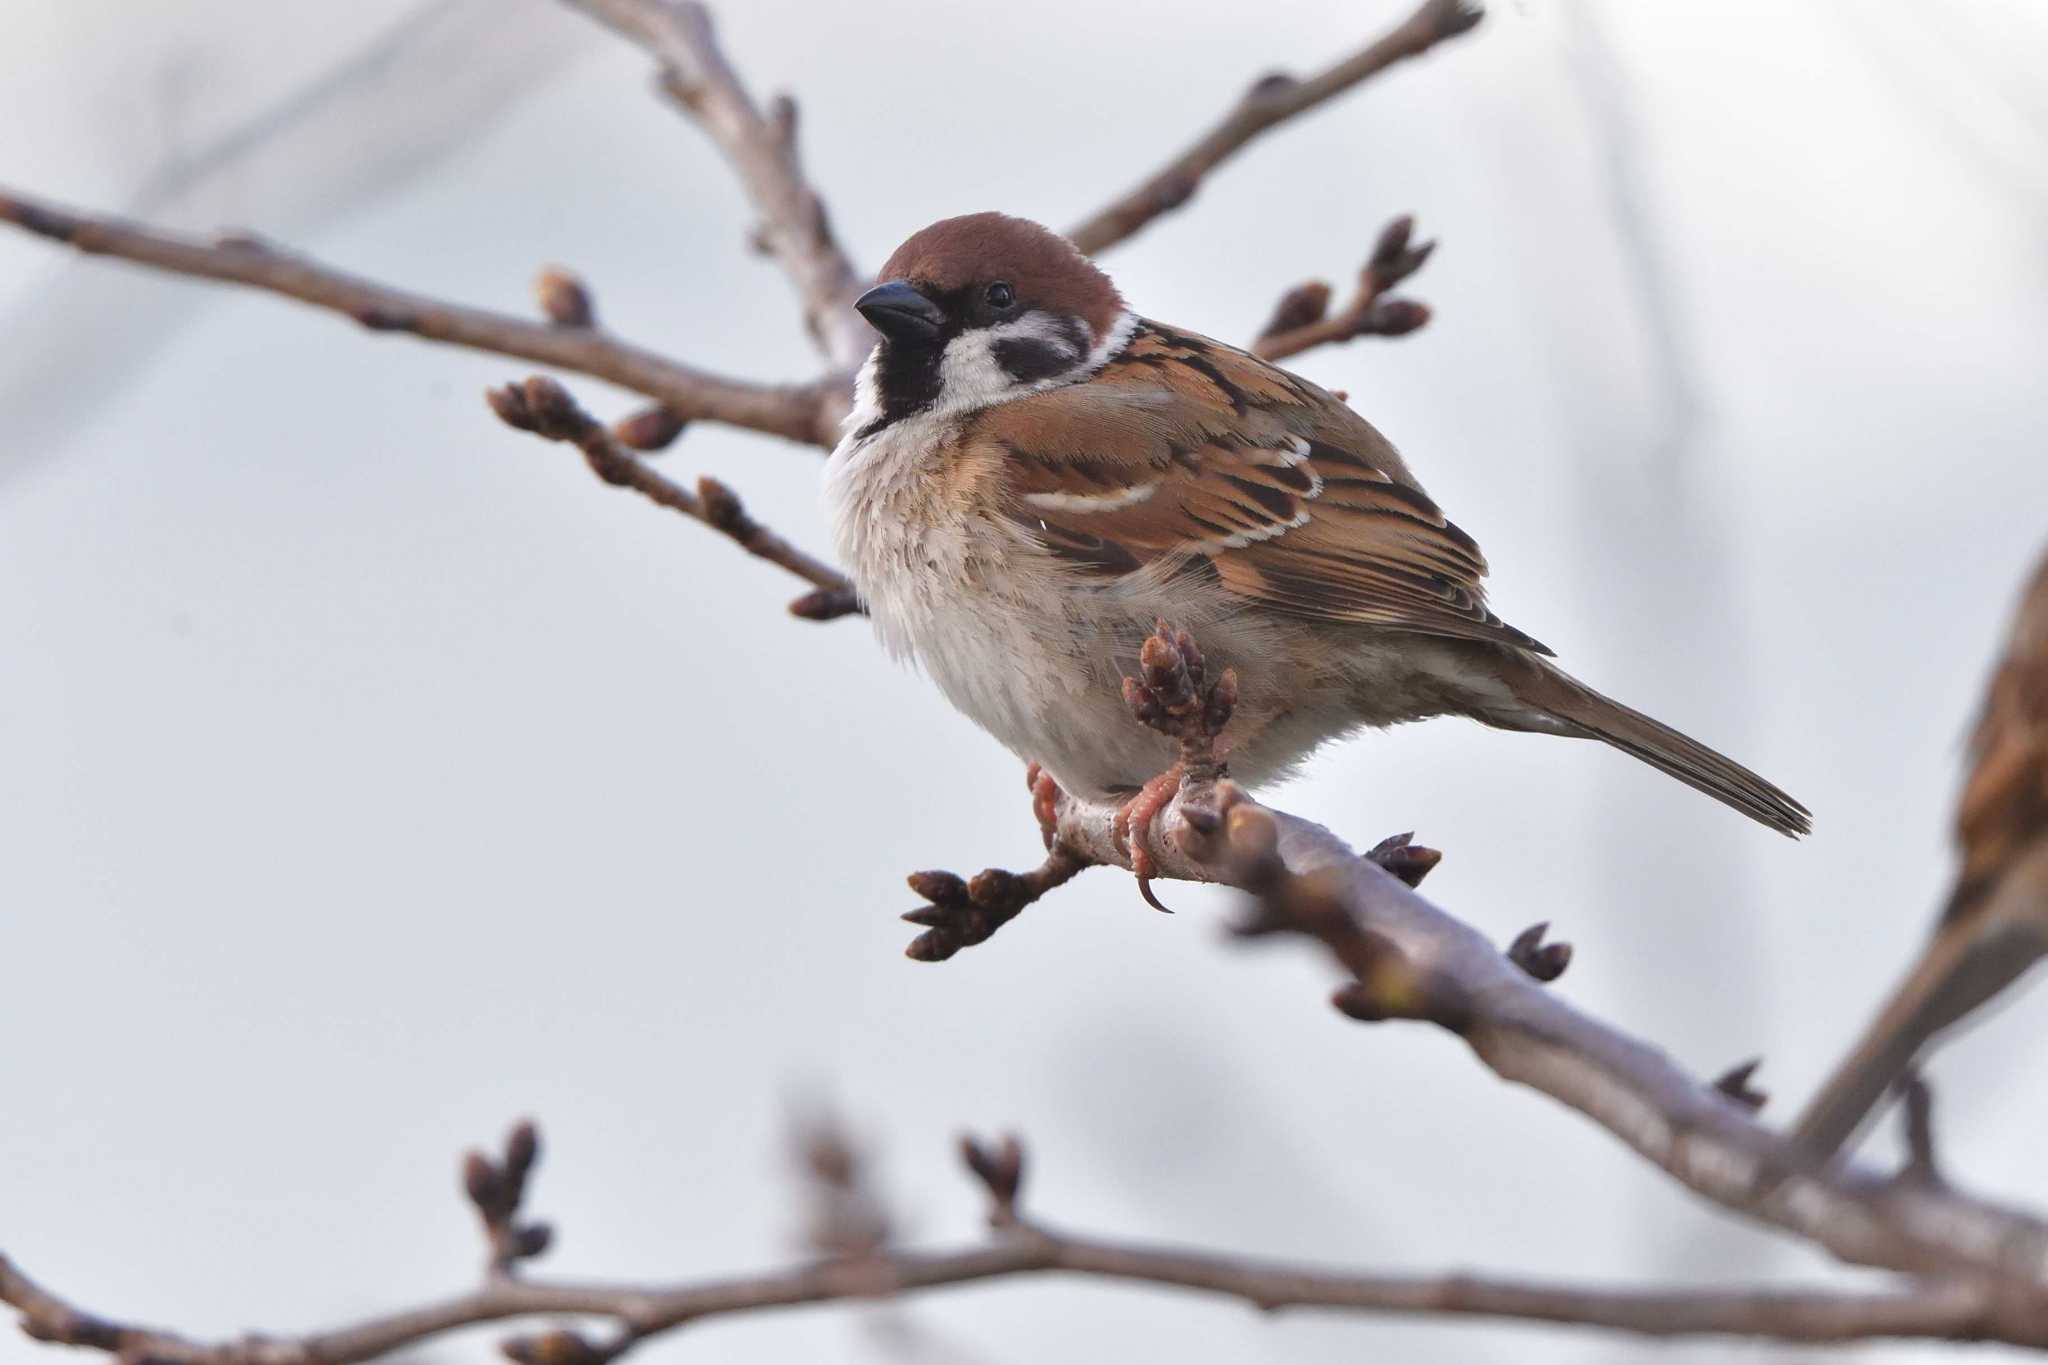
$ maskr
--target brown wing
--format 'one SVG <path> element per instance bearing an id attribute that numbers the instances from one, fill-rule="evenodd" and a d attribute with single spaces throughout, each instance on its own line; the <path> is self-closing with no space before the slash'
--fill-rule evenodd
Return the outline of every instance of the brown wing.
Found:
<path id="1" fill-rule="evenodd" d="M 1959 802 L 1956 831 L 1963 861 L 1956 887 L 1943 919 L 1946 924 L 1971 913 L 2004 872 L 2038 842 L 2048 840 L 2048 559 L 2044 559 L 2016 615 L 2009 650 L 1993 677 L 1971 744 L 1973 765 Z"/>
<path id="2" fill-rule="evenodd" d="M 1481 584 L 1487 566 L 1474 540 L 1442 516 L 1383 436 L 1333 396 L 1234 347 L 1144 322 L 1129 345 L 1091 381 L 1000 405 L 981 414 L 964 440 L 1000 458 L 1015 518 L 1081 571 L 1102 575 L 1208 569 L 1230 591 L 1273 612 L 1505 643 L 1551 653 L 1488 611 Z"/>

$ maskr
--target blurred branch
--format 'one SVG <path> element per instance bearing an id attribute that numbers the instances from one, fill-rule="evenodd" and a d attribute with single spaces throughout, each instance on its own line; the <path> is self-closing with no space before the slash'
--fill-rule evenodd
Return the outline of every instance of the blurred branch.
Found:
<path id="1" fill-rule="evenodd" d="M 1085 254 L 1095 255 L 1133 236 L 1156 218 L 1189 202 L 1206 176 L 1259 135 L 1338 96 L 1405 59 L 1422 55 L 1439 43 L 1472 30 L 1482 19 L 1481 7 L 1462 0 L 1425 0 L 1406 20 L 1359 51 L 1305 80 L 1276 72 L 1255 82 L 1212 129 L 1147 179 L 1066 233 Z"/>
<path id="2" fill-rule="evenodd" d="M 751 517 L 733 491 L 712 478 L 700 478 L 695 494 L 650 467 L 621 442 L 617 435 L 583 410 L 560 383 L 538 376 L 487 392 L 489 404 L 505 424 L 548 439 L 577 445 L 596 476 L 609 484 L 631 488 L 651 500 L 722 532 L 751 554 L 778 565 L 814 585 L 816 590 L 791 603 L 792 612 L 807 619 L 826 620 L 862 612 L 852 581 L 836 569 L 806 553 Z"/>
<path id="3" fill-rule="evenodd" d="M 765 118 L 718 46 L 708 8 L 691 0 L 566 0 L 648 49 L 661 64 L 661 87 L 701 125 L 726 156 L 762 221 L 756 239 L 774 256 L 802 297 L 808 332 L 829 361 L 849 374 L 865 359 L 874 341 L 871 333 L 849 306 L 867 283 L 836 242 L 824 203 L 803 174 L 796 143 L 796 104 L 787 96 L 779 97 Z"/>
<path id="4" fill-rule="evenodd" d="M 837 392 L 818 383 L 769 385 L 720 377 L 685 365 L 592 328 L 555 326 L 407 292 L 345 273 L 242 234 L 207 240 L 169 233 L 151 227 L 71 211 L 0 188 L 0 220 L 88 254 L 116 257 L 175 273 L 261 289 L 346 315 L 371 331 L 400 333 L 552 365 L 605 380 L 658 399 L 683 420 L 712 420 L 829 448 L 837 439 Z"/>
<path id="5" fill-rule="evenodd" d="M 1427 306 L 1417 301 L 1386 297 L 1387 292 L 1420 269 L 1434 251 L 1435 241 L 1411 245 L 1413 218 L 1405 215 L 1392 221 L 1382 232 L 1360 276 L 1355 294 L 1342 310 L 1332 316 L 1326 312 L 1334 291 L 1322 281 L 1308 281 L 1285 294 L 1250 349 L 1264 360 L 1277 361 L 1321 345 L 1344 342 L 1366 335 L 1401 336 L 1426 325 L 1431 315 Z"/>
<path id="6" fill-rule="evenodd" d="M 1562 1283 L 1465 1275 L 1354 1274 L 1237 1256 L 1118 1243 L 1051 1229 L 1018 1213 L 1025 1154 L 1014 1138 L 995 1144 L 963 1140 L 962 1157 L 990 1197 L 991 1238 L 953 1251 L 911 1252 L 886 1245 L 886 1223 L 863 1222 L 848 1253 L 760 1275 L 664 1286 L 553 1282 L 520 1278 L 519 1267 L 547 1250 L 546 1225 L 522 1221 L 522 1206 L 539 1140 L 532 1124 L 521 1123 L 496 1159 L 472 1152 L 463 1163 L 463 1186 L 483 1222 L 492 1257 L 485 1282 L 472 1291 L 342 1327 L 298 1337 L 258 1335 L 213 1343 L 91 1314 L 44 1288 L 0 1256 L 0 1301 L 13 1307 L 30 1337 L 156 1365 L 351 1365 L 388 1356 L 462 1327 L 542 1316 L 593 1320 L 607 1329 L 600 1338 L 563 1326 L 501 1342 L 503 1353 L 520 1365 L 601 1365 L 651 1338 L 704 1319 L 808 1304 L 885 1299 L 937 1287 L 1048 1273 L 1175 1287 L 1241 1300 L 1264 1311 L 1303 1307 L 1418 1316 L 1538 1321 L 1664 1337 L 1722 1335 L 1811 1343 L 1909 1337 L 2048 1345 L 2048 1324 L 2017 1321 L 1980 1282 L 1925 1284 L 1878 1292 L 1763 1289 L 1594 1289 Z M 845 1153 L 812 1151 L 812 1163 Z"/>

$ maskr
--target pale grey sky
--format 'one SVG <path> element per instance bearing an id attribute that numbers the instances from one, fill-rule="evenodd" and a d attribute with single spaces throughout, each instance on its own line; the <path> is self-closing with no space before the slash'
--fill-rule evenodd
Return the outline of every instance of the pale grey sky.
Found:
<path id="1" fill-rule="evenodd" d="M 0 234 L 0 690 L 1 1248 L 88 1305 L 203 1332 L 305 1328 L 463 1284 L 478 1250 L 452 1178 L 456 1152 L 532 1112 L 551 1139 L 535 1210 L 560 1222 L 557 1273 L 671 1277 L 776 1263 L 794 1250 L 785 1129 L 792 1097 L 824 1091 L 881 1150 L 888 1189 L 920 1238 L 973 1236 L 975 1199 L 950 1162 L 958 1128 L 1017 1126 L 1034 1144 L 1030 1202 L 1047 1218 L 1105 1232 L 1375 1267 L 1724 1280 L 1847 1274 L 1696 1205 L 1572 1114 L 1494 1082 L 1434 1031 L 1345 1023 L 1309 953 L 1224 945 L 1220 895 L 1172 887 L 1173 919 L 1143 910 L 1126 877 L 1097 871 L 982 947 L 938 968 L 902 960 L 907 870 L 1023 863 L 1036 845 L 1015 764 L 847 623 L 789 622 L 786 580 L 489 419 L 478 394 L 529 367 L 367 336 L 328 316 L 61 256 Z M 1399 442 L 1440 502 L 1488 547 L 1498 606 L 1597 685 L 1749 761 L 1815 808 L 1817 834 L 1794 846 L 1606 750 L 1439 721 L 1335 748 L 1275 799 L 1366 841 L 1409 827 L 1448 852 L 1433 894 L 1500 938 L 1547 918 L 1580 950 L 1560 989 L 1709 1073 L 1757 1052 L 1785 1109 L 1813 1085 L 1922 934 L 1943 881 L 1960 734 L 2019 577 L 2048 540 L 2048 158 L 2048 20 L 2030 3 L 1560 4 L 1502 4 L 1481 31 L 1263 143 L 1105 265 L 1144 311 L 1218 336 L 1245 336 L 1289 283 L 1351 273 L 1381 222 L 1407 210 L 1444 245 L 1413 287 L 1438 313 L 1422 334 L 1303 358 Z M 232 221 L 397 283 L 515 308 L 540 262 L 579 267 L 619 330 L 719 368 L 770 378 L 812 372 L 784 282 L 741 248 L 749 218 L 715 151 L 649 93 L 644 59 L 539 0 L 321 7 L 0 0 L 0 181 L 206 230 Z M 939 214 L 990 207 L 1067 223 L 1151 165 L 1258 72 L 1313 67 L 1398 15 L 1396 4 L 1037 6 L 760 2 L 722 7 L 726 43 L 757 89 L 802 96 L 806 157 L 862 261 Z M 910 1313 L 984 1360 L 1626 1361 L 1645 1348 L 1575 1333 L 1255 1313 L 1179 1295 L 1040 1280 L 918 1299 Z M 1970 1185 L 2046 1204 L 2035 1139 L 2048 1112 L 2029 1060 L 2048 1002 L 2028 997 L 1942 1056 L 1935 1072 L 1951 1169 Z M 822 549 L 815 452 L 703 427 L 662 460 L 729 479 L 780 530 Z M 655 1359 L 872 1358 L 855 1314 L 833 1310 L 705 1325 L 648 1352 Z M 485 1361 L 489 1335 L 421 1358 Z M 0 1362 L 54 1358 L 0 1336 Z"/>

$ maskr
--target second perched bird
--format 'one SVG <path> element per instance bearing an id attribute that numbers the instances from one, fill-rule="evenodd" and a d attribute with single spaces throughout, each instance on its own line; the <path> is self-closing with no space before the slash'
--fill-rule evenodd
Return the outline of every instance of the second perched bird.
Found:
<path id="1" fill-rule="evenodd" d="M 1109 279 L 1062 237 L 1023 219 L 987 212 L 938 222 L 906 240 L 856 307 L 881 335 L 857 382 L 857 405 L 827 469 L 827 492 L 840 548 L 889 651 L 918 661 L 957 707 L 1072 793 L 1096 799 L 1131 796 L 1175 760 L 1172 741 L 1132 723 L 1118 686 L 1159 619 L 1193 632 L 1212 663 L 1238 671 L 1241 699 L 1223 741 L 1233 775 L 1251 786 L 1283 774 L 1321 743 L 1356 729 L 1455 713 L 1504 729 L 1600 739 L 1788 836 L 1808 831 L 1810 812 L 1785 792 L 1717 752 L 1584 686 L 1550 661 L 1551 651 L 1489 611 L 1480 584 L 1487 567 L 1474 540 L 1444 517 L 1386 438 L 1332 394 L 1237 348 L 1137 316 Z"/>
<path id="2" fill-rule="evenodd" d="M 1980 1008 L 2048 955 L 2048 556 L 2044 556 L 2014 618 L 2006 655 L 1993 674 L 1971 743 L 1972 765 L 1959 801 L 1955 827 L 1961 867 L 1933 937 L 1878 1015 L 1793 1128 L 1794 1137 L 1813 1158 L 1828 1159 L 1851 1141 L 1885 1096 L 1937 1036 Z"/>

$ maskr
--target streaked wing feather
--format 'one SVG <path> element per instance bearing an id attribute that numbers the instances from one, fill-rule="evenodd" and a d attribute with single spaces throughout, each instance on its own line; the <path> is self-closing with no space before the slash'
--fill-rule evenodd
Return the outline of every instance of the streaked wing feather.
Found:
<path id="1" fill-rule="evenodd" d="M 982 414 L 963 439 L 1002 451 L 1017 520 L 1035 531 L 1050 550 L 1085 573 L 1120 576 L 1159 565 L 1206 559 L 1223 585 L 1260 607 L 1279 613 L 1511 644 L 1548 654 L 1547 648 L 1499 620 L 1486 606 L 1482 584 L 1487 564 L 1472 538 L 1446 519 L 1383 436 L 1341 402 L 1312 384 L 1222 343 L 1147 323 L 1127 348 L 1090 381 L 997 406 Z"/>

